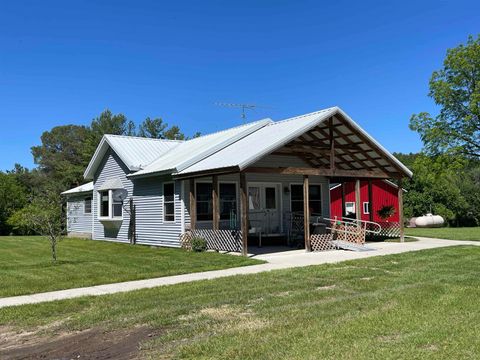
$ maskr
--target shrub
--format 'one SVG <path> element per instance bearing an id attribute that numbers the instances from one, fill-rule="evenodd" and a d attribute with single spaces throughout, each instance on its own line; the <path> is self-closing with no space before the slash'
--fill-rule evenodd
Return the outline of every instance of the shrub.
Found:
<path id="1" fill-rule="evenodd" d="M 191 247 L 192 251 L 197 252 L 203 252 L 207 250 L 207 242 L 205 239 L 196 237 L 191 240 Z"/>
<path id="2" fill-rule="evenodd" d="M 395 214 L 395 207 L 392 205 L 386 205 L 381 208 L 381 209 L 377 211 L 377 214 L 384 220 L 386 220 Z"/>

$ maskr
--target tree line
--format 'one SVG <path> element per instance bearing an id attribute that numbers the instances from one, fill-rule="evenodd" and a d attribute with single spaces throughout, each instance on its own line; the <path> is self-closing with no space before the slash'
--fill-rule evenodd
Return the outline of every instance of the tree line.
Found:
<path id="1" fill-rule="evenodd" d="M 100 141 L 104 134 L 122 135 L 161 139 L 184 140 L 188 138 L 176 125 L 170 126 L 160 118 L 152 118 L 148 117 L 137 127 L 134 122 L 122 114 L 114 114 L 109 110 L 105 110 L 97 117 L 92 120 L 90 126 L 76 125 L 61 125 L 44 132 L 41 136 L 41 144 L 32 147 L 31 151 L 36 167 L 32 169 L 28 169 L 19 164 L 15 164 L 14 168 L 4 172 L 0 171 L 0 234 L 42 232 L 37 230 L 42 222 L 32 218 L 32 213 L 38 213 L 38 209 L 49 209 L 48 217 L 55 213 L 54 204 L 61 203 L 60 193 L 68 189 L 84 183 L 83 174 Z M 196 133 L 191 137 L 198 137 L 200 133 Z"/>

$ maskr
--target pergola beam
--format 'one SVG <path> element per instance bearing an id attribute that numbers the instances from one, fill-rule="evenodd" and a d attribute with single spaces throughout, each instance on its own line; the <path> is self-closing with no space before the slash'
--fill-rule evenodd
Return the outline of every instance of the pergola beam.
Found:
<path id="1" fill-rule="evenodd" d="M 364 178 L 378 178 L 387 179 L 391 177 L 390 175 L 382 171 L 372 170 L 365 170 L 361 169 L 357 170 L 346 170 L 336 169 L 334 170 L 326 168 L 314 168 L 292 167 L 249 167 L 244 170 L 245 172 L 254 173 L 286 174 L 293 175 L 329 176 Z"/>

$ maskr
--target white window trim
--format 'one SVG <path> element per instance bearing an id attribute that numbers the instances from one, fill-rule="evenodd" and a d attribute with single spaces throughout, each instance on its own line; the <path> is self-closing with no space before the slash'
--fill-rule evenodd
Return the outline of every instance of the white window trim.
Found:
<path id="1" fill-rule="evenodd" d="M 345 202 L 345 211 L 348 215 L 347 210 L 347 204 L 352 204 L 353 208 L 353 212 L 351 213 L 356 213 L 356 206 L 355 202 Z"/>
<path id="2" fill-rule="evenodd" d="M 236 205 L 237 215 L 238 217 L 240 213 L 239 194 L 239 185 L 238 181 L 232 180 L 219 181 L 221 180 L 218 181 L 218 185 L 220 188 L 220 184 L 235 184 L 236 192 Z M 197 198 L 196 188 L 197 190 L 196 184 L 199 183 L 213 184 L 212 180 L 202 179 L 195 179 L 194 184 L 194 189 L 195 198 L 196 200 Z M 212 223 L 213 221 L 213 213 L 212 215 L 212 220 L 200 220 L 196 219 L 196 223 L 199 224 L 205 224 Z M 198 216 L 197 211 L 195 211 L 195 216 Z M 219 189 L 217 189 L 218 193 L 218 196 L 220 196 L 219 191 Z M 227 220 L 220 220 L 220 222 L 225 221 L 229 221 Z M 196 201 L 195 202 L 195 206 L 196 204 L 197 199 Z M 220 203 L 220 199 L 219 197 L 219 201 Z"/>
<path id="3" fill-rule="evenodd" d="M 175 223 L 176 221 L 176 207 L 177 203 L 176 199 L 175 182 L 173 181 L 166 181 L 168 182 L 163 182 L 162 187 L 162 223 Z M 173 220 L 165 220 L 165 185 L 167 184 L 173 184 L 173 191 L 174 189 L 173 196 L 173 201 L 174 207 Z"/>
<path id="4" fill-rule="evenodd" d="M 363 202 L 363 213 L 366 214 L 370 214 L 369 207 L 369 202 Z M 366 207 L 364 206 L 367 205 Z"/>
<path id="5" fill-rule="evenodd" d="M 323 195 L 324 192 L 323 187 L 323 183 L 315 182 L 311 182 L 313 183 L 309 183 L 309 186 L 312 185 L 320 186 L 320 195 L 321 209 L 322 217 L 326 216 L 325 215 L 324 208 L 324 199 Z M 292 203 L 291 196 L 292 190 L 291 186 L 294 185 L 301 185 L 303 189 L 303 183 L 295 182 L 292 183 L 289 183 L 289 206 L 290 214 L 292 211 Z"/>
<path id="6" fill-rule="evenodd" d="M 114 190 L 111 189 L 107 190 L 101 190 L 97 191 L 98 199 L 97 203 L 98 207 L 98 220 L 103 221 L 119 221 L 123 220 L 123 202 L 121 207 L 122 211 L 122 215 L 118 217 L 113 217 L 113 191 Z M 100 216 L 101 212 L 101 206 L 102 198 L 101 193 L 105 191 L 108 191 L 108 216 Z"/>

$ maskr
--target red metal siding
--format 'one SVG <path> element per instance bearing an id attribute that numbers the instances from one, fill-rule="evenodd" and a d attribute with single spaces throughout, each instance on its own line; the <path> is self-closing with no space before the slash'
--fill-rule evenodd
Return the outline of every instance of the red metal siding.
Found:
<path id="1" fill-rule="evenodd" d="M 373 209 L 373 221 L 378 222 L 384 221 L 378 215 L 378 211 L 384 206 L 389 205 L 393 205 L 396 211 L 394 215 L 387 220 L 390 222 L 398 222 L 398 201 L 397 188 L 394 186 L 381 180 L 373 180 L 372 183 Z M 331 216 L 332 218 L 336 216 L 340 219 L 342 216 L 342 187 L 338 186 L 330 191 L 330 198 Z M 368 181 L 360 181 L 360 202 L 361 220 L 369 220 L 369 214 L 365 214 L 363 211 L 363 202 L 368 202 Z M 345 202 L 355 202 L 355 181 L 344 183 L 345 191 Z"/>

